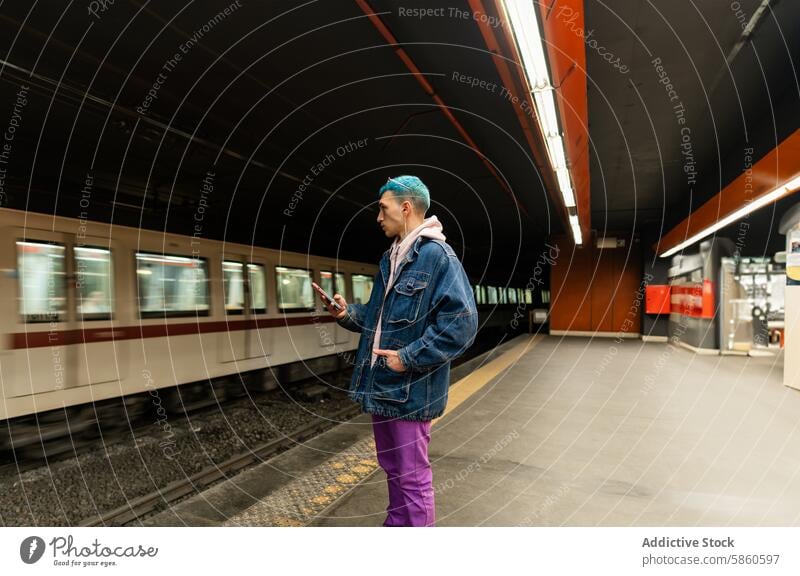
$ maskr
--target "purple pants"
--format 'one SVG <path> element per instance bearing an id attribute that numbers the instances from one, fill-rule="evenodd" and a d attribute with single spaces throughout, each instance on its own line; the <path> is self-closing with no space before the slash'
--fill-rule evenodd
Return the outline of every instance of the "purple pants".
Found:
<path id="1" fill-rule="evenodd" d="M 411 421 L 374 415 L 372 417 L 378 462 L 387 475 L 389 497 L 388 514 L 383 526 L 433 526 L 435 519 L 434 496 L 432 481 L 432 471 L 428 458 L 428 445 L 430 441 L 431 421 Z"/>

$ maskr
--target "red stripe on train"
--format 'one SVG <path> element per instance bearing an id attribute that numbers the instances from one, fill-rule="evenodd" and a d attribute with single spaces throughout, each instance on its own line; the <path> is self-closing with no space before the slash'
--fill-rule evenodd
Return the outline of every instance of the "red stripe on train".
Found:
<path id="1" fill-rule="evenodd" d="M 224 332 L 309 324 L 335 321 L 331 316 L 305 316 L 301 317 L 292 317 L 227 321 L 211 321 L 174 324 L 142 325 L 129 326 L 19 333 L 10 334 L 10 349 L 20 349 L 134 339 L 150 338 L 218 332 Z"/>

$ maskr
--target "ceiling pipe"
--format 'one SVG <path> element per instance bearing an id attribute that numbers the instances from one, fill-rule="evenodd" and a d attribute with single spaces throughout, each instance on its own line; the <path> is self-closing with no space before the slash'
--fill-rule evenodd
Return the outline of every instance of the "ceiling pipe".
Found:
<path id="1" fill-rule="evenodd" d="M 5 22 L 15 27 L 30 38 L 42 42 L 42 49 L 49 48 L 55 48 L 67 57 L 74 56 L 76 60 L 80 60 L 87 64 L 90 69 L 98 69 L 110 72 L 121 78 L 128 77 L 127 84 L 136 87 L 145 93 L 152 85 L 152 81 L 148 81 L 134 74 L 130 74 L 126 71 L 114 65 L 106 58 L 101 60 L 83 49 L 75 47 L 60 40 L 52 34 L 45 33 L 35 28 L 29 23 L 22 24 L 19 20 L 0 13 L 0 22 Z M 205 112 L 204 109 L 192 106 L 193 111 Z M 5 58 L 10 58 L 10 54 L 6 54 Z M 165 99 L 170 97 L 165 94 Z M 172 101 L 177 102 L 177 98 Z"/>
<path id="2" fill-rule="evenodd" d="M 391 137 L 386 140 L 381 149 L 383 151 L 388 147 L 403 130 L 410 122 L 411 120 L 420 116 L 430 114 L 439 111 L 435 109 L 430 109 L 419 112 L 415 112 L 408 115 L 393 133 Z"/>
<path id="3" fill-rule="evenodd" d="M 0 13 L 0 22 L 6 22 L 17 28 L 30 37 L 42 42 L 45 48 L 53 47 L 68 56 L 72 55 L 100 70 L 110 72 L 125 80 L 125 87 L 129 86 L 137 89 L 144 93 L 152 87 L 152 82 L 114 65 L 107 58 L 99 59 L 84 49 L 78 48 L 62 41 L 51 34 L 47 34 L 35 28 L 29 22 L 24 25 L 18 20 Z M 218 115 L 207 113 L 207 110 L 188 101 L 183 101 L 182 108 L 202 116 L 204 115 L 219 126 L 225 126 L 229 123 L 221 119 Z M 159 95 L 159 100 L 177 105 L 181 101 L 169 91 L 163 91 Z M 150 10 L 142 10 L 145 14 L 164 25 L 166 21 Z M 275 90 L 274 94 L 294 109 L 298 106 Z M 321 120 L 303 108 L 301 112 L 319 124 L 324 124 Z M 220 55 L 200 42 L 199 49 L 205 50 L 216 58 Z M 173 32 L 183 37 L 188 38 L 185 32 L 174 26 L 168 26 Z M 246 77 L 256 82 L 263 88 L 270 88 L 254 76 L 248 73 Z M 242 72 L 229 60 L 224 58 L 220 60 L 237 72 Z M 281 153 L 285 151 L 267 142 L 265 145 Z M 142 6 L 133 0 L 128 2 L 137 8 Z"/>
<path id="4" fill-rule="evenodd" d="M 480 159 L 502 188 L 511 199 L 517 208 L 525 217 L 530 218 L 528 211 L 517 199 L 511 190 L 465 129 L 452 113 L 449 108 L 437 94 L 433 88 L 405 50 L 399 45 L 397 40 L 388 28 L 366 0 L 356 0 L 356 2 L 379 32 L 414 76 L 423 89 L 434 101 L 442 112 L 469 146 L 474 150 Z"/>
<path id="5" fill-rule="evenodd" d="M 314 120 L 320 127 L 327 123 L 304 108 L 281 93 L 275 90 L 273 86 L 267 84 L 256 75 L 250 72 L 243 72 L 243 69 L 228 58 L 223 56 L 217 51 L 209 47 L 205 43 L 201 42 L 196 45 L 198 49 L 207 53 L 215 59 L 227 65 L 230 69 L 256 83 L 267 92 L 271 91 L 273 95 L 287 104 L 294 110 L 301 109 L 301 113 Z M 178 35 L 186 40 L 190 40 L 192 36 L 172 22 L 174 20 L 168 20 L 149 8 L 149 2 L 143 4 L 142 0 L 128 0 L 129 5 L 130 4 L 163 26 L 168 28 Z"/>
<path id="6" fill-rule="evenodd" d="M 219 154 L 242 162 L 247 166 L 252 166 L 266 170 L 290 181 L 300 184 L 305 179 L 283 170 L 279 170 L 272 166 L 231 148 L 222 146 L 212 141 L 195 135 L 156 118 L 152 115 L 145 116 L 138 114 L 135 110 L 95 95 L 89 92 L 32 71 L 0 58 L 0 65 L 5 69 L 0 81 L 30 85 L 45 95 L 54 98 L 60 95 L 65 102 L 78 105 L 84 100 L 100 108 L 119 114 L 186 140 L 192 143 Z M 330 196 L 335 196 L 356 206 L 363 207 L 361 203 L 340 195 L 336 196 L 335 192 L 317 183 L 313 183 L 309 186 L 319 190 Z"/>

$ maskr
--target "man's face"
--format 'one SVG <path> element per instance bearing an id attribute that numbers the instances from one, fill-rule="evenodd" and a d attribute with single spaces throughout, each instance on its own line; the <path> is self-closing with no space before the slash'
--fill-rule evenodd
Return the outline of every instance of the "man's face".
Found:
<path id="1" fill-rule="evenodd" d="M 396 197 L 392 191 L 386 191 L 382 195 L 379 201 L 379 212 L 377 220 L 387 237 L 392 238 L 400 234 L 404 231 L 404 207 L 406 219 L 410 213 L 411 204 L 409 200 Z"/>

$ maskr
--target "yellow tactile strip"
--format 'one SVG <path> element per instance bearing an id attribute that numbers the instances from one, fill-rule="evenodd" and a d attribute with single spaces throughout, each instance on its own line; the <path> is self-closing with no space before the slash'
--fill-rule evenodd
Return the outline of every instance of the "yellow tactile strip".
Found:
<path id="1" fill-rule="evenodd" d="M 345 450 L 274 492 L 239 515 L 231 518 L 225 522 L 223 526 L 304 526 L 317 514 L 379 467 L 375 456 L 375 446 L 373 437 L 368 437 L 357 442 Z"/>
<path id="2" fill-rule="evenodd" d="M 223 526 L 304 526 L 311 522 L 317 515 L 360 482 L 378 469 L 373 438 L 369 437 L 357 442 L 347 449 L 276 491 L 238 515 L 226 521 Z M 443 417 L 455 409 L 489 382 L 499 373 L 514 363 L 524 354 L 536 345 L 542 337 L 537 335 L 528 338 L 500 356 L 452 385 L 448 394 L 448 405 Z"/>

